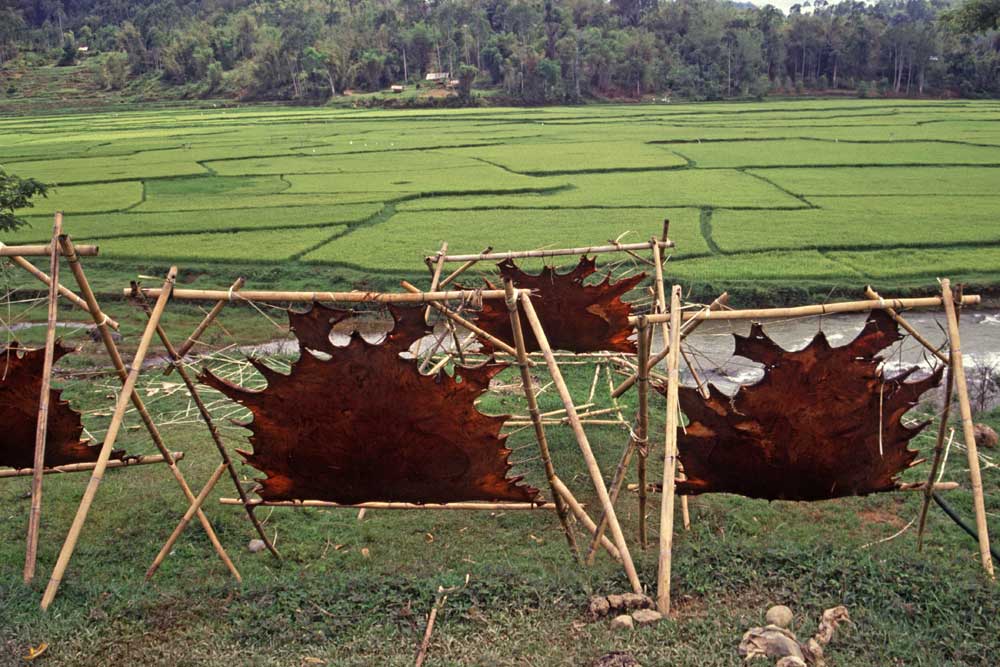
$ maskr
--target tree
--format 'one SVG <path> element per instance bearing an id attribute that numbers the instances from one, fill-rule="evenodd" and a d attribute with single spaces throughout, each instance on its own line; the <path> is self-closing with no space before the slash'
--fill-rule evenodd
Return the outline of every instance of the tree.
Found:
<path id="1" fill-rule="evenodd" d="M 945 13 L 944 19 L 961 32 L 973 33 L 1000 29 L 1000 0 L 969 0 L 960 6 Z"/>
<path id="2" fill-rule="evenodd" d="M 31 178 L 22 178 L 12 174 L 9 175 L 0 167 L 0 231 L 13 231 L 27 224 L 25 220 L 14 214 L 17 210 L 33 207 L 32 198 L 40 195 L 44 197 L 47 196 L 47 186 L 43 183 Z"/>
<path id="3" fill-rule="evenodd" d="M 467 100 L 471 99 L 472 86 L 475 79 L 479 72 L 474 65 L 464 64 L 459 67 L 458 76 L 459 85 L 458 86 L 458 94 L 463 100 Z"/>
<path id="4" fill-rule="evenodd" d="M 129 67 L 129 60 L 127 54 L 119 51 L 114 51 L 106 55 L 101 69 L 101 79 L 105 88 L 112 90 L 121 90 L 126 84 L 128 79 Z"/>

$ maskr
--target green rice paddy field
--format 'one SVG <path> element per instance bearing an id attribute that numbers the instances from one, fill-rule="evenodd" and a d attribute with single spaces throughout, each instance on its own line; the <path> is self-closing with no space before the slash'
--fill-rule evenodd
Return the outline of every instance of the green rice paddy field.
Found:
<path id="1" fill-rule="evenodd" d="M 54 210 L 66 211 L 66 229 L 77 239 L 100 243 L 102 258 L 95 263 L 100 285 L 177 261 L 186 271 L 228 282 L 236 273 L 249 274 L 255 285 L 321 281 L 330 287 L 387 286 L 424 272 L 422 258 L 447 241 L 451 252 L 475 252 L 490 244 L 499 250 L 599 244 L 616 237 L 639 242 L 659 232 L 666 217 L 677 246 L 671 260 L 672 278 L 706 294 L 720 288 L 779 300 L 784 290 L 851 291 L 871 281 L 884 292 L 932 289 L 942 274 L 987 290 L 1000 282 L 1000 102 L 968 101 L 806 100 L 749 104 L 651 105 L 409 111 L 255 107 L 236 109 L 171 110 L 0 119 L 0 162 L 7 171 L 53 183 L 53 193 L 30 211 L 31 227 L 0 238 L 7 244 L 47 240 Z"/>

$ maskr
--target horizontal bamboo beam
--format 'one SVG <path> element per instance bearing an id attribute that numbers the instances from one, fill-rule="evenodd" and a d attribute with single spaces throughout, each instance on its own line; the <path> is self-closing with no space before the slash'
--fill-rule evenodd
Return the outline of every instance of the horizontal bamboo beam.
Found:
<path id="1" fill-rule="evenodd" d="M 503 289 L 446 291 L 409 293 L 390 293 L 355 291 L 347 292 L 313 292 L 250 290 L 235 291 L 219 290 L 174 289 L 171 297 L 177 300 L 205 300 L 218 301 L 222 300 L 235 301 L 242 300 L 266 302 L 335 302 L 421 303 L 469 299 L 502 299 L 506 297 Z M 142 288 L 142 293 L 151 298 L 159 298 L 162 288 Z M 124 297 L 132 294 L 131 288 L 124 288 L 122 292 Z"/>
<path id="2" fill-rule="evenodd" d="M 540 258 L 557 256 L 610 253 L 631 250 L 647 250 L 651 247 L 649 242 L 641 243 L 619 244 L 561 249 L 501 252 L 459 255 L 443 255 L 443 262 L 471 262 L 524 258 Z M 672 240 L 656 241 L 661 248 L 671 248 L 675 246 Z M 438 255 L 432 255 L 427 258 L 433 261 L 438 260 Z"/>
<path id="3" fill-rule="evenodd" d="M 391 502 L 373 501 L 354 504 L 343 504 L 330 501 L 312 500 L 270 501 L 255 499 L 248 501 L 247 505 L 251 507 L 263 506 L 270 507 L 294 507 L 301 508 L 312 507 L 358 509 L 420 510 L 555 510 L 555 503 L 508 502 L 504 503 L 476 502 L 459 502 L 440 504 L 430 503 L 422 504 L 403 502 Z M 220 498 L 219 502 L 223 505 L 244 505 L 239 498 Z"/>
<path id="4" fill-rule="evenodd" d="M 941 296 L 929 297 L 885 299 L 842 302 L 794 307 L 738 310 L 726 310 L 712 311 L 703 309 L 696 311 L 689 311 L 682 313 L 683 320 L 737 320 L 787 318 L 814 315 L 860 312 L 867 312 L 875 310 L 925 308 L 941 307 L 944 303 Z M 981 301 L 980 295 L 965 295 L 962 300 L 962 305 L 978 305 Z M 666 315 L 657 313 L 645 316 L 649 323 L 666 321 L 670 318 Z M 633 325 L 639 322 L 638 316 L 629 316 L 629 323 Z"/>
<path id="5" fill-rule="evenodd" d="M 922 491 L 927 489 L 927 482 L 920 482 L 918 483 L 910 483 L 900 484 L 897 490 L 904 491 Z M 960 484 L 957 482 L 940 482 L 932 484 L 931 489 L 933 491 L 940 491 L 953 490 L 959 488 Z"/>
<path id="6" fill-rule="evenodd" d="M 51 256 L 50 245 L 27 245 L 11 246 L 0 243 L 0 256 Z M 77 245 L 75 247 L 77 256 L 97 256 L 99 253 L 99 247 L 95 245 Z M 64 257 L 66 253 L 62 253 Z"/>
<path id="7" fill-rule="evenodd" d="M 105 468 L 117 468 L 151 464 L 164 462 L 165 458 L 161 455 L 148 455 L 118 460 L 110 460 Z M 91 471 L 96 467 L 96 461 L 86 463 L 77 463 L 45 468 L 42 474 L 69 473 Z M 6 469 L 0 470 L 0 478 L 9 478 L 33 475 L 33 468 L 25 468 L 23 469 Z M 184 452 L 173 452 L 172 456 L 176 462 L 184 458 Z"/>

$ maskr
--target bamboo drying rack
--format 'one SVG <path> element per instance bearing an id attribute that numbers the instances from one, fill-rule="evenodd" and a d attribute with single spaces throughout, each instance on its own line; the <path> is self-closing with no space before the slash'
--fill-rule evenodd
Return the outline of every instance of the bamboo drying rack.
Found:
<path id="1" fill-rule="evenodd" d="M 196 498 L 176 463 L 184 457 L 183 452 L 172 452 L 166 446 L 160 433 L 134 387 L 149 345 L 153 327 L 147 327 L 128 371 L 110 331 L 120 325 L 102 311 L 86 277 L 79 257 L 98 256 L 98 246 L 76 246 L 62 228 L 63 215 L 56 212 L 51 243 L 47 245 L 0 246 L 0 256 L 5 257 L 48 286 L 48 309 L 42 384 L 40 396 L 33 465 L 29 470 L 0 470 L 0 478 L 32 475 L 32 487 L 24 575 L 26 585 L 34 579 L 42 505 L 42 482 L 44 475 L 56 473 L 90 472 L 91 476 L 42 598 L 41 607 L 45 611 L 54 599 L 69 563 L 94 499 L 107 469 L 165 462 L 189 502 Z M 56 338 L 58 300 L 60 296 L 90 315 L 122 385 L 110 424 L 96 462 L 44 467 L 52 368 Z M 121 461 L 109 460 L 127 408 L 130 403 L 135 407 L 160 455 L 128 457 Z M 204 513 L 199 512 L 198 517 L 217 554 L 237 580 L 241 578 Z M 79 287 L 81 297 L 59 282 L 59 267 L 64 258 Z M 164 285 L 165 294 L 157 305 L 155 321 L 159 320 L 166 303 L 176 270 L 172 268 Z M 49 274 L 41 271 L 28 261 L 25 257 L 49 257 Z"/>
<path id="2" fill-rule="evenodd" d="M 205 290 L 131 287 L 123 292 L 143 302 L 148 298 L 160 299 L 169 294 L 174 300 L 206 300 L 217 302 L 181 348 L 174 348 L 163 329 L 151 317 L 150 322 L 171 355 L 173 368 L 179 373 L 210 429 L 223 460 L 201 492 L 191 502 L 188 510 L 152 565 L 148 574 L 153 573 L 225 471 L 229 469 L 240 497 L 220 499 L 223 505 L 241 505 L 252 518 L 256 507 L 322 507 L 360 509 L 394 509 L 531 510 L 556 511 L 571 551 L 578 557 L 576 539 L 569 518 L 570 513 L 593 534 L 598 532 L 598 526 L 565 483 L 557 476 L 549 453 L 545 430 L 546 422 L 539 413 L 529 383 L 524 384 L 532 424 L 552 495 L 552 501 L 545 503 L 481 503 L 477 502 L 438 504 L 386 503 L 373 502 L 353 504 L 331 503 L 306 499 L 284 502 L 270 502 L 250 499 L 240 484 L 234 468 L 195 386 L 184 370 L 182 358 L 227 304 L 240 300 L 270 303 L 420 303 L 449 312 L 446 304 L 453 301 L 466 302 L 488 299 L 505 299 L 515 334 L 515 346 L 503 344 L 517 358 L 523 379 L 533 364 L 524 348 L 524 337 L 517 304 L 522 304 L 532 330 L 542 349 L 546 364 L 558 389 L 564 406 L 565 420 L 573 430 L 612 535 L 610 540 L 602 535 L 596 541 L 623 566 L 633 591 L 641 592 L 642 588 L 602 476 L 581 424 L 581 420 L 559 370 L 559 366 L 531 304 L 529 292 L 505 283 L 504 289 L 443 291 L 438 288 L 423 292 L 404 281 L 405 293 L 363 292 L 296 292 L 243 290 L 243 281 L 238 281 L 228 290 Z M 276 553 L 263 531 L 259 530 L 262 540 Z M 456 315 L 462 326 L 475 326 Z"/>

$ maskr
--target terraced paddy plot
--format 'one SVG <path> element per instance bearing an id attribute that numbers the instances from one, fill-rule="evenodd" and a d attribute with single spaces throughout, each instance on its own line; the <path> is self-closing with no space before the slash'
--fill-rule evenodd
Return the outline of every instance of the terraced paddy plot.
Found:
<path id="1" fill-rule="evenodd" d="M 915 195 L 997 195 L 1000 182 L 1000 169 L 983 167 L 948 167 L 926 166 L 917 168 L 887 167 L 849 167 L 830 169 L 809 168 L 789 169 L 757 169 L 747 172 L 769 180 L 783 188 L 800 195 L 809 196 L 869 196 L 876 195 L 897 197 Z"/>
<path id="2" fill-rule="evenodd" d="M 850 248 L 934 246 L 944 243 L 971 245 L 983 243 L 1000 243 L 1000 192 L 997 196 L 957 197 L 953 196 L 857 197 L 811 197 L 810 201 L 819 208 L 790 211 L 773 211 L 764 216 L 757 211 L 735 210 L 718 210 L 710 217 L 710 236 L 721 251 L 733 253 L 754 250 L 817 248 Z"/>
<path id="3" fill-rule="evenodd" d="M 825 294 L 833 287 L 876 281 L 886 293 L 895 285 L 931 285 L 944 272 L 981 286 L 1000 286 L 1000 103 L 989 101 L 921 101 L 836 99 L 758 103 L 630 105 L 524 109 L 382 110 L 259 107 L 203 110 L 167 110 L 0 119 L 0 152 L 5 170 L 62 184 L 29 212 L 32 228 L 0 236 L 0 242 L 46 241 L 54 209 L 67 211 L 66 228 L 76 238 L 101 242 L 103 263 L 120 262 L 126 276 L 140 260 L 183 262 L 205 276 L 203 284 L 228 283 L 237 263 L 241 271 L 265 262 L 267 279 L 308 279 L 397 289 L 395 278 L 424 275 L 423 257 L 447 239 L 453 252 L 477 252 L 488 244 L 503 249 L 600 244 L 629 230 L 625 240 L 646 240 L 668 216 L 678 246 L 669 263 L 673 277 L 711 290 L 810 285 Z"/>
<path id="4" fill-rule="evenodd" d="M 397 213 L 392 219 L 392 224 L 362 227 L 307 254 L 303 259 L 310 262 L 343 262 L 374 270 L 413 272 L 413 266 L 421 266 L 423 257 L 438 251 L 443 240 L 449 242 L 449 253 L 479 253 L 488 242 L 498 251 L 531 248 L 567 247 L 582 238 L 596 244 L 603 244 L 625 232 L 622 242 L 642 242 L 661 233 L 664 215 L 671 220 L 671 237 L 676 240 L 677 248 L 670 253 L 676 258 L 710 253 L 699 231 L 699 211 L 695 209 L 619 209 L 615 210 L 539 210 L 519 211 L 511 210 L 451 212 L 419 212 Z M 412 239 L 423 239 L 418 247 Z"/>
<path id="5" fill-rule="evenodd" d="M 621 143 L 612 148 L 602 141 L 591 142 L 535 143 L 480 147 L 452 152 L 474 159 L 501 166 L 508 170 L 524 174 L 537 174 L 583 172 L 610 170 L 636 170 L 646 168 L 685 166 L 687 162 L 664 147 L 636 142 Z"/>
<path id="6" fill-rule="evenodd" d="M 733 141 L 705 142 L 683 145 L 667 144 L 666 146 L 693 160 L 700 167 L 741 167 L 795 165 L 861 165 L 991 164 L 1000 165 L 1000 147 L 973 146 L 941 142 L 887 142 L 873 143 L 842 140 L 825 140 L 778 139 L 766 141 Z"/>

